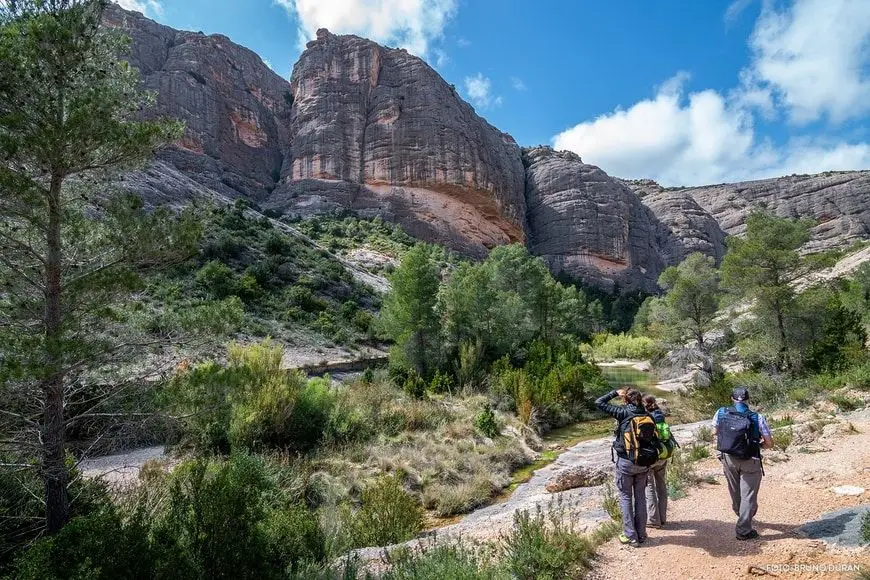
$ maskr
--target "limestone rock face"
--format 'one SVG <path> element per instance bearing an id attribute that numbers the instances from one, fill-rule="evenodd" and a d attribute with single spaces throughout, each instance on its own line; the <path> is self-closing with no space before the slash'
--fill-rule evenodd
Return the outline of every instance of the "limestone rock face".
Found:
<path id="1" fill-rule="evenodd" d="M 641 201 L 649 208 L 659 221 L 670 233 L 668 241 L 659 249 L 665 262 L 669 265 L 678 264 L 691 253 L 699 252 L 712 257 L 718 262 L 723 258 L 726 250 L 725 241 L 726 235 L 716 220 L 692 197 L 681 191 L 663 191 L 643 195 Z"/>
<path id="2" fill-rule="evenodd" d="M 179 31 L 156 23 L 139 14 L 111 5 L 105 16 L 106 24 L 122 30 L 132 38 L 130 62 L 139 69 L 145 88 L 157 94 L 157 115 L 183 120 L 186 125 L 185 136 L 171 147 L 160 152 L 157 159 L 211 190 L 230 198 L 264 199 L 274 188 L 279 178 L 289 134 L 282 118 L 289 115 L 289 83 L 276 74 L 254 52 L 233 43 L 225 36 Z M 164 184 L 159 178 L 159 166 L 150 183 L 156 191 L 170 195 L 175 186 L 170 175 Z"/>
<path id="3" fill-rule="evenodd" d="M 175 30 L 113 5 L 106 13 L 106 24 L 124 30 L 132 39 L 130 62 L 141 71 L 144 87 L 157 93 L 157 113 L 186 122 L 185 137 L 160 152 L 151 167 L 124 176 L 124 185 L 150 202 L 180 205 L 201 198 L 223 201 L 244 197 L 266 208 L 293 215 L 350 210 L 365 217 L 379 216 L 398 223 L 417 238 L 446 245 L 469 256 L 482 257 L 493 246 L 522 241 L 554 271 L 606 289 L 657 291 L 660 272 L 696 250 L 721 260 L 725 236 L 742 234 L 748 213 L 763 204 L 782 216 L 816 218 L 810 251 L 845 245 L 855 240 L 870 238 L 870 171 L 828 173 L 704 187 L 666 189 L 649 180 L 625 181 L 611 177 L 574 154 L 539 148 L 522 151 L 513 138 L 488 124 L 427 63 L 403 50 L 386 48 L 354 36 L 337 36 L 322 29 L 299 58 L 289 83 L 273 72 L 257 55 L 221 36 Z"/>
<path id="4" fill-rule="evenodd" d="M 513 138 L 488 124 L 425 62 L 401 49 L 389 49 L 359 37 L 334 35 L 322 29 L 297 61 L 290 83 L 294 102 L 288 127 L 291 145 L 282 174 L 282 184 L 268 202 L 268 206 L 289 213 L 302 214 L 333 209 L 353 209 L 365 215 L 378 214 L 401 223 L 411 234 L 426 240 L 440 242 L 471 255 L 483 256 L 490 247 L 525 239 L 524 173 L 519 148 Z"/>
<path id="5" fill-rule="evenodd" d="M 806 251 L 817 251 L 845 245 L 856 240 L 870 238 L 870 171 L 830 172 L 814 175 L 798 175 L 748 182 L 666 190 L 652 181 L 629 182 L 632 189 L 647 199 L 665 195 L 688 197 L 692 199 L 717 222 L 725 234 L 738 235 L 744 232 L 746 218 L 753 208 L 764 206 L 783 217 L 808 217 L 817 221 L 812 240 L 806 247 Z M 664 222 L 668 222 L 668 212 L 656 212 Z"/>
<path id="6" fill-rule="evenodd" d="M 530 251 L 546 260 L 554 272 L 589 280 L 605 288 L 655 290 L 657 278 L 666 265 L 658 248 L 671 242 L 671 234 L 629 188 L 597 167 L 583 163 L 580 157 L 570 152 L 556 152 L 547 146 L 524 151 Z"/>

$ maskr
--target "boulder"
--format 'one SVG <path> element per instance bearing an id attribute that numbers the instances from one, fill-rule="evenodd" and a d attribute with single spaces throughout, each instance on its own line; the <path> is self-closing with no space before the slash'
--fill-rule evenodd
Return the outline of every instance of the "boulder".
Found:
<path id="1" fill-rule="evenodd" d="M 555 493 L 577 488 L 582 487 L 593 487 L 604 484 L 610 476 L 610 473 L 601 468 L 586 466 L 579 466 L 564 470 L 556 474 L 546 485 L 546 490 L 551 493 Z"/>

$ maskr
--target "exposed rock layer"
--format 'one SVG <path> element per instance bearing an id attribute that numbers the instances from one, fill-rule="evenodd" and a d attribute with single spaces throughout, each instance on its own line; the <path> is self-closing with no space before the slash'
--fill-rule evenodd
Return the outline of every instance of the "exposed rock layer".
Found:
<path id="1" fill-rule="evenodd" d="M 184 120 L 187 128 L 183 139 L 163 151 L 148 170 L 127 175 L 126 186 L 153 201 L 180 203 L 203 196 L 215 199 L 249 198 L 266 208 L 297 215 L 345 209 L 398 222 L 412 235 L 479 257 L 495 245 L 523 240 L 557 272 L 611 289 L 655 291 L 660 271 L 696 250 L 721 259 L 726 234 L 741 234 L 750 209 L 763 204 L 784 216 L 814 217 L 818 222 L 809 250 L 828 248 L 870 236 L 870 172 L 843 172 L 694 188 L 666 189 L 651 181 L 621 181 L 582 161 L 577 155 L 540 148 L 521 151 L 513 139 L 487 123 L 428 64 L 402 50 L 385 48 L 367 40 L 320 31 L 297 62 L 289 83 L 273 72 L 257 55 L 219 35 L 177 31 L 113 6 L 106 21 L 132 36 L 131 62 L 141 70 L 145 87 L 157 93 L 157 113 Z"/>

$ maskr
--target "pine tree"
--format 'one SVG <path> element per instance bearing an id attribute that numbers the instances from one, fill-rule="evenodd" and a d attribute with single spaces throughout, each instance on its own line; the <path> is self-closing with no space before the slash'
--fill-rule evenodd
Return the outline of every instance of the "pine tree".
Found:
<path id="1" fill-rule="evenodd" d="M 199 230 L 189 218 L 176 219 L 164 210 L 146 214 L 141 201 L 112 194 L 104 179 L 108 173 L 133 166 L 147 159 L 157 147 L 181 135 L 179 123 L 141 120 L 155 97 L 139 90 L 137 72 L 122 59 L 127 39 L 101 25 L 108 0 L 7 0 L 0 3 L 0 213 L 0 340 L 0 379 L 8 435 L 28 426 L 38 431 L 38 438 L 17 438 L 13 443 L 35 446 L 45 487 L 46 529 L 50 534 L 59 531 L 69 519 L 67 448 L 66 434 L 72 419 L 66 412 L 70 396 L 80 392 L 96 370 L 112 364 L 120 352 L 129 351 L 135 345 L 120 343 L 106 325 L 119 315 L 114 303 L 139 285 L 134 266 L 161 264 L 174 256 L 189 255 L 196 242 Z M 82 415 L 97 414 L 97 403 L 93 404 Z"/>

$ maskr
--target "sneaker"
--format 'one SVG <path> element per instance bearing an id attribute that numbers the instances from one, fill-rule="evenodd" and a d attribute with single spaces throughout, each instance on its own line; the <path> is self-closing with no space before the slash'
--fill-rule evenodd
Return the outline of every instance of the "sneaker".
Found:
<path id="1" fill-rule="evenodd" d="M 756 530 L 752 530 L 746 534 L 737 534 L 735 539 L 742 541 L 746 540 L 750 540 L 758 538 L 760 536 Z"/>
<path id="2" fill-rule="evenodd" d="M 618 538 L 621 544 L 625 545 L 634 546 L 638 545 L 637 541 L 630 538 L 626 535 L 623 533 L 618 536 Z"/>

